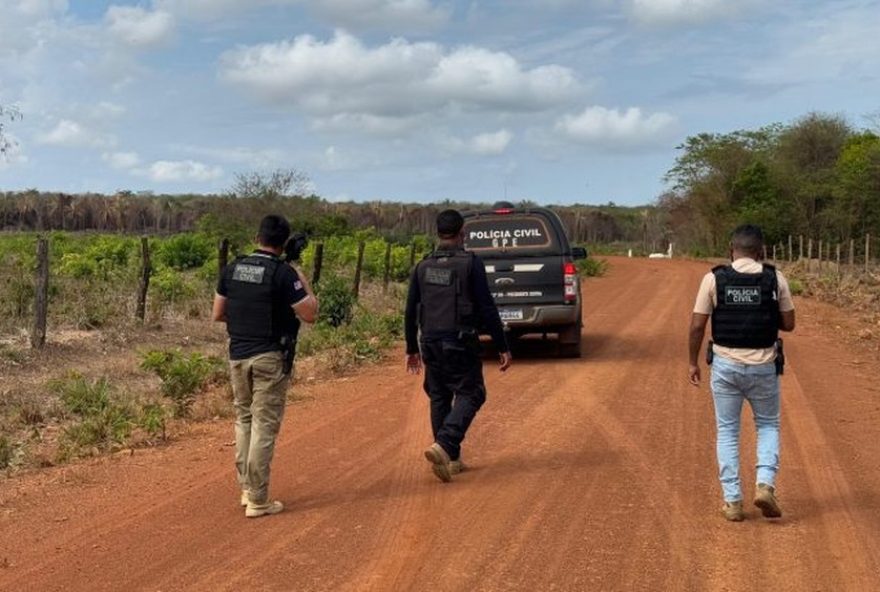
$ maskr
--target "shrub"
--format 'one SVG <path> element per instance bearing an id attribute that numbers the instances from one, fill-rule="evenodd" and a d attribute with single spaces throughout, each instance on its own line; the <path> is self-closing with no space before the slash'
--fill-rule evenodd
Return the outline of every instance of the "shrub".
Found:
<path id="1" fill-rule="evenodd" d="M 195 289 L 186 279 L 182 274 L 170 268 L 166 268 L 161 270 L 152 277 L 150 284 L 150 289 L 153 290 L 161 302 L 168 303 L 178 302 L 183 299 L 191 297 L 195 294 Z"/>
<path id="2" fill-rule="evenodd" d="M 583 277 L 597 277 L 602 276 L 607 272 L 608 264 L 606 260 L 589 257 L 588 258 L 577 261 L 578 270 Z"/>
<path id="3" fill-rule="evenodd" d="M 82 449 L 93 448 L 105 449 L 124 444 L 130 436 L 134 423 L 134 415 L 129 405 L 117 401 L 113 395 L 111 386 L 108 380 L 104 378 L 90 381 L 78 374 L 73 374 L 68 378 L 51 382 L 50 387 L 58 393 L 65 409 L 76 417 L 75 421 L 62 429 L 61 444 L 59 458 L 63 460 L 75 455 Z"/>
<path id="4" fill-rule="evenodd" d="M 165 408 L 158 403 L 149 403 L 142 407 L 138 421 L 138 425 L 152 437 L 157 436 L 161 434 L 162 440 L 167 440 L 166 427 L 166 415 Z"/>
<path id="5" fill-rule="evenodd" d="M 336 328 L 350 321 L 355 300 L 351 287 L 346 280 L 338 276 L 330 275 L 321 279 L 317 288 L 320 304 L 318 321 Z"/>
<path id="6" fill-rule="evenodd" d="M 792 295 L 800 295 L 804 293 L 804 285 L 799 279 L 795 278 L 790 278 L 788 279 L 790 290 Z"/>
<path id="7" fill-rule="evenodd" d="M 208 236 L 197 234 L 179 234 L 169 238 L 160 244 L 157 258 L 160 263 L 168 267 L 179 270 L 201 267 L 209 260 L 213 253 L 214 249 L 213 243 Z"/>
<path id="8" fill-rule="evenodd" d="M 222 361 L 215 357 L 207 357 L 198 353 L 185 354 L 178 350 L 173 351 L 165 350 L 156 350 L 147 352 L 141 365 L 143 369 L 151 371 L 158 375 L 162 382 L 162 394 L 173 401 L 175 417 L 184 417 L 188 415 L 197 394 L 210 382 L 218 377 L 222 371 Z"/>
<path id="9" fill-rule="evenodd" d="M 82 376 L 74 373 L 66 379 L 55 380 L 50 383 L 50 388 L 59 394 L 62 403 L 68 412 L 81 416 L 88 416 L 98 414 L 110 404 L 110 385 L 105 377 L 91 382 L 87 380 Z"/>

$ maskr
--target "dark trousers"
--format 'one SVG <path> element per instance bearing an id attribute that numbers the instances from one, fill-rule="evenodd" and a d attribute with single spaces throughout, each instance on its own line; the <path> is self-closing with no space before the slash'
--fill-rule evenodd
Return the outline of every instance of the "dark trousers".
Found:
<path id="1" fill-rule="evenodd" d="M 479 343 L 475 338 L 466 340 L 451 338 L 437 340 L 422 340 L 421 353 L 425 368 L 424 388 L 430 399 L 432 429 L 435 441 L 443 447 L 453 461 L 460 457 L 462 442 L 470 425 L 486 399 L 486 392 L 482 372 L 482 362 L 479 355 Z"/>

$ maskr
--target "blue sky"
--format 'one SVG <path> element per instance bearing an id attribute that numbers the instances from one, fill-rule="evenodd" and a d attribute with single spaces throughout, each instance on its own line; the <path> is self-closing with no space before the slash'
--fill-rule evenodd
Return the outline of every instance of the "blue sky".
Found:
<path id="1" fill-rule="evenodd" d="M 26 189 L 113 193 L 118 190 L 211 193 L 229 189 L 236 173 L 292 167 L 308 175 L 312 190 L 327 199 L 408 201 L 528 199 L 543 203 L 648 203 L 664 190 L 662 177 L 676 156 L 675 146 L 690 134 L 789 122 L 813 110 L 842 114 L 858 127 L 869 126 L 866 116 L 880 111 L 880 0 L 840 0 L 834 2 L 731 0 L 146 0 L 140 2 L 67 0 L 0 0 L 0 104 L 17 106 L 23 117 L 5 125 L 16 146 L 0 164 L 0 190 Z"/>

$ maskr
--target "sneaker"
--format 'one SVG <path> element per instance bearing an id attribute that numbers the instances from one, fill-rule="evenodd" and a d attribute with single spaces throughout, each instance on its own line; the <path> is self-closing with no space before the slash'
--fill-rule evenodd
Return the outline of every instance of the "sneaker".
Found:
<path id="1" fill-rule="evenodd" d="M 246 507 L 248 505 L 249 501 L 249 494 L 248 490 L 241 490 L 240 504 L 242 507 Z"/>
<path id="2" fill-rule="evenodd" d="M 754 505 L 760 509 L 765 518 L 778 518 L 782 516 L 782 512 L 775 495 L 775 487 L 762 483 L 757 483 L 754 501 Z"/>
<path id="3" fill-rule="evenodd" d="M 282 502 L 275 500 L 261 504 L 257 504 L 250 502 L 248 502 L 245 512 L 245 516 L 249 518 L 254 518 L 269 515 L 277 514 L 283 511 L 284 507 Z"/>
<path id="4" fill-rule="evenodd" d="M 449 471 L 451 475 L 456 475 L 467 469 L 466 466 L 460 459 L 458 460 L 454 460 L 450 461 L 449 466 Z"/>
<path id="5" fill-rule="evenodd" d="M 424 451 L 425 458 L 432 463 L 432 471 L 438 479 L 444 482 L 451 482 L 450 458 L 447 452 L 436 442 Z"/>
<path id="6" fill-rule="evenodd" d="M 744 520 L 745 518 L 742 501 L 735 501 L 731 502 L 725 502 L 722 507 L 721 511 L 726 520 L 734 522 L 739 522 Z"/>

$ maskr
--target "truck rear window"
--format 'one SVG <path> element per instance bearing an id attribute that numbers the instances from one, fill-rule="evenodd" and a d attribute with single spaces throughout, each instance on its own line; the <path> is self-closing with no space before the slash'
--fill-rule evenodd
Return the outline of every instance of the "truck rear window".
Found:
<path id="1" fill-rule="evenodd" d="M 465 248 L 474 251 L 546 250 L 555 248 L 558 243 L 555 233 L 551 226 L 540 215 L 498 215 L 468 219 L 465 223 Z"/>

